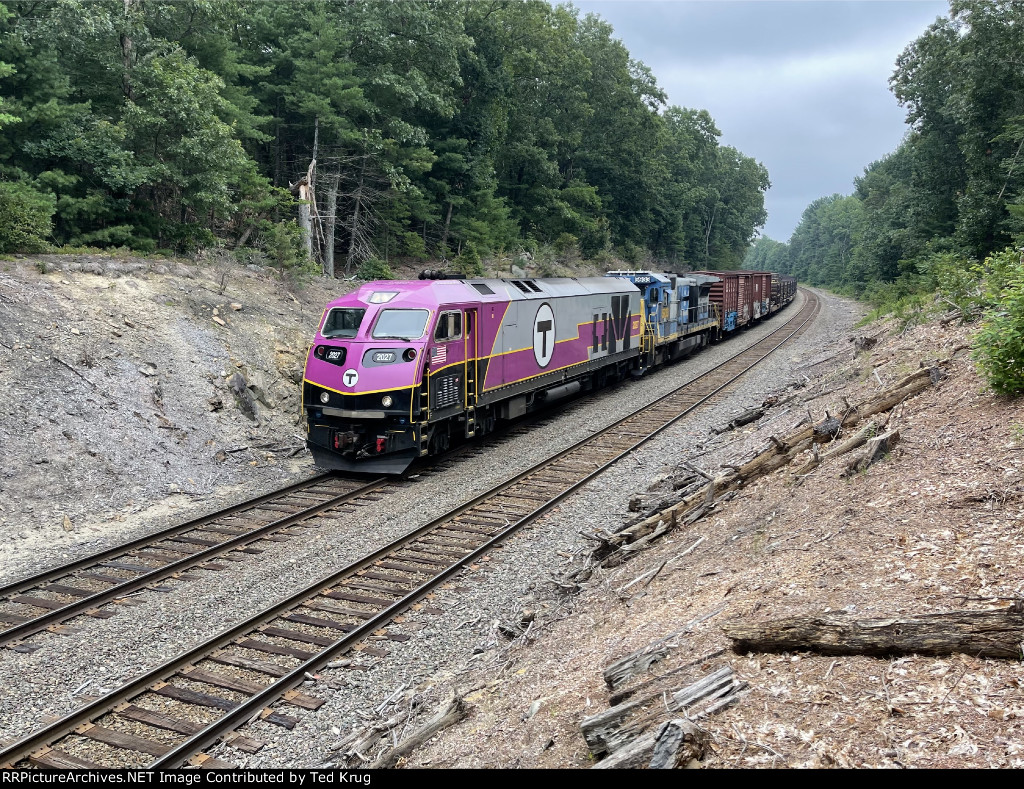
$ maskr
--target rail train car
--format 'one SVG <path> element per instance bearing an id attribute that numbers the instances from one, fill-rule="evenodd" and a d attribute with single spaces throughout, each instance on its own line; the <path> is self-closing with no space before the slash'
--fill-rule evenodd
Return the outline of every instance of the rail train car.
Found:
<path id="1" fill-rule="evenodd" d="M 734 330 L 747 327 L 769 314 L 771 310 L 771 294 L 773 273 L 769 272 L 733 270 L 720 272 L 712 271 L 689 272 L 686 276 L 709 275 L 717 278 L 710 291 L 710 299 L 720 310 L 720 329 L 723 335 Z"/>
<path id="2" fill-rule="evenodd" d="M 642 343 L 644 351 L 639 372 L 686 355 L 705 345 L 711 340 L 719 324 L 718 309 L 710 302 L 710 292 L 717 277 L 701 275 L 694 276 L 646 271 L 619 270 L 606 273 L 607 277 L 625 279 L 635 284 L 641 291 L 643 302 L 644 334 Z"/>
<path id="3" fill-rule="evenodd" d="M 751 306 L 752 320 L 758 320 L 770 314 L 770 307 L 771 285 L 773 276 L 771 272 L 757 271 L 738 271 L 737 273 L 747 278 L 748 286 L 748 294 Z"/>
<path id="4" fill-rule="evenodd" d="M 400 474 L 416 457 L 446 450 L 452 440 L 489 432 L 499 420 L 516 418 L 544 403 L 624 377 L 638 366 L 643 328 L 641 293 L 634 284 L 618 277 L 581 279 L 505 280 L 492 279 L 392 281 L 370 283 L 328 304 L 307 357 L 303 386 L 303 404 L 307 420 L 307 444 L 318 466 L 330 469 Z"/>
<path id="5" fill-rule="evenodd" d="M 768 272 L 691 272 L 684 274 L 623 270 L 599 278 L 510 280 L 433 278 L 368 283 L 327 305 L 308 353 L 303 384 L 303 403 L 307 424 L 307 445 L 322 468 L 373 473 L 402 473 L 415 458 L 444 451 L 454 441 L 491 432 L 499 421 L 514 419 L 555 400 L 645 372 L 686 355 L 785 305 L 795 295 L 795 279 L 781 280 L 778 288 Z"/>
<path id="6" fill-rule="evenodd" d="M 795 297 L 797 284 L 796 278 L 788 275 L 772 274 L 770 297 L 770 310 L 774 312 L 780 309 L 790 302 Z"/>

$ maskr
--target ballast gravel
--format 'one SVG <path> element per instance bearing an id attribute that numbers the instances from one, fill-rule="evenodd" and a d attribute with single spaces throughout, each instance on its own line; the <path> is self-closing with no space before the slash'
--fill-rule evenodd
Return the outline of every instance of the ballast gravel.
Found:
<path id="1" fill-rule="evenodd" d="M 565 565 L 593 545 L 585 533 L 616 528 L 628 515 L 629 500 L 685 460 L 713 475 L 721 463 L 736 462 L 753 449 L 734 433 L 712 436 L 711 428 L 723 424 L 830 357 L 852 351 L 842 338 L 862 313 L 858 305 L 820 292 L 823 308 L 811 327 L 795 342 L 771 356 L 735 384 L 724 398 L 687 416 L 573 494 L 435 593 L 426 611 L 410 611 L 386 630 L 410 636 L 408 641 L 374 641 L 387 655 L 348 654 L 365 671 L 346 667 L 325 670 L 300 690 L 327 701 L 317 712 L 277 705 L 301 721 L 292 731 L 258 720 L 243 732 L 268 744 L 254 755 L 218 745 L 211 753 L 240 766 L 310 768 L 340 764 L 333 746 L 366 721 L 402 708 L 413 695 L 456 682 L 461 671 L 500 661 L 507 642 L 498 632 L 498 623 L 516 622 L 522 609 L 542 610 L 538 620 L 571 615 L 571 602 L 554 595 L 550 581 Z M 0 649 L 4 693 L 0 695 L 0 740 L 13 741 L 40 726 L 48 716 L 65 715 L 89 696 L 100 695 L 325 576 L 498 483 L 673 390 L 772 331 L 800 308 L 800 298 L 778 317 L 672 366 L 575 402 L 542 423 L 443 464 L 446 468 L 394 486 L 392 493 L 348 516 L 315 518 L 313 524 L 295 528 L 288 542 L 259 544 L 265 550 L 219 571 L 189 571 L 194 580 L 169 582 L 170 592 L 146 591 L 108 620 L 80 617 L 69 624 L 74 634 L 45 633 L 30 639 L 41 648 L 29 654 Z M 806 414 L 769 412 L 783 424 Z"/>

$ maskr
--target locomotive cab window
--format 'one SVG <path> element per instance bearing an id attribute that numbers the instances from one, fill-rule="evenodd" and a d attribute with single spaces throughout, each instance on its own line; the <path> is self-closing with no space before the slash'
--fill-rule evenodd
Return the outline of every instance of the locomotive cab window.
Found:
<path id="1" fill-rule="evenodd" d="M 408 309 L 385 309 L 380 312 L 372 333 L 374 339 L 414 340 L 423 336 L 429 314 L 428 310 Z"/>
<path id="2" fill-rule="evenodd" d="M 357 334 L 366 309 L 350 308 L 337 308 L 331 310 L 326 317 L 321 333 L 324 338 L 354 338 Z"/>
<path id="3" fill-rule="evenodd" d="M 439 316 L 434 336 L 435 341 L 445 342 L 462 338 L 462 313 L 459 311 L 451 311 L 449 312 L 444 312 Z"/>

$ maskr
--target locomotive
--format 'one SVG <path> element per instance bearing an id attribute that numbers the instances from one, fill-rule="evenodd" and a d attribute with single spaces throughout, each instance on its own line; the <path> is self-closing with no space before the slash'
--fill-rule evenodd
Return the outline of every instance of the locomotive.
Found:
<path id="1" fill-rule="evenodd" d="M 773 311 L 773 275 L 765 272 L 697 272 L 684 274 L 623 270 L 592 278 L 508 279 L 426 277 L 420 280 L 369 282 L 327 305 L 307 356 L 302 391 L 308 446 L 317 465 L 326 469 L 389 474 L 402 473 L 415 458 L 445 451 L 453 442 L 492 432 L 499 422 L 514 419 L 554 401 L 633 376 L 683 356 Z M 728 320 L 725 307 L 757 295 L 757 304 L 747 303 L 746 320 Z M 735 298 L 726 305 L 722 283 L 735 279 Z M 781 288 L 777 309 L 793 298 L 788 288 Z"/>

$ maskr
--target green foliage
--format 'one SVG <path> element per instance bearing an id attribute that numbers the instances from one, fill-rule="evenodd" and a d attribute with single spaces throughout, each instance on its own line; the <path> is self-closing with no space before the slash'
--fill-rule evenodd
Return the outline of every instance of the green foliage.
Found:
<path id="1" fill-rule="evenodd" d="M 285 270 L 306 270 L 311 272 L 315 270 L 315 266 L 308 258 L 302 236 L 302 232 L 295 220 L 272 223 L 267 221 L 262 223 L 260 247 L 267 257 L 272 265 Z"/>
<path id="2" fill-rule="evenodd" d="M 37 191 L 26 184 L 13 182 L 0 182 L 0 253 L 17 252 L 38 252 L 46 249 L 52 230 L 52 216 L 56 209 L 55 203 L 50 195 Z"/>
<path id="3" fill-rule="evenodd" d="M 556 253 L 561 256 L 567 256 L 578 257 L 579 251 L 579 239 L 575 236 L 569 233 L 563 233 L 553 241 L 553 247 Z"/>
<path id="4" fill-rule="evenodd" d="M 634 266 L 638 266 L 644 264 L 644 250 L 639 246 L 631 242 L 626 242 L 619 247 L 618 253 L 621 259 Z"/>
<path id="5" fill-rule="evenodd" d="M 380 280 L 391 280 L 395 278 L 394 274 L 390 266 L 385 262 L 374 257 L 363 262 L 356 271 L 356 277 L 361 280 L 371 281 Z"/>
<path id="6" fill-rule="evenodd" d="M 485 273 L 481 257 L 475 246 L 472 242 L 467 242 L 454 262 L 454 269 L 470 277 L 482 277 Z"/>
<path id="7" fill-rule="evenodd" d="M 928 286 L 936 291 L 950 304 L 961 311 L 964 320 L 971 320 L 986 306 L 986 301 L 983 297 L 981 271 L 977 264 L 955 253 L 947 252 L 933 254 L 918 262 L 917 266 L 919 271 L 928 278 Z"/>
<path id="8" fill-rule="evenodd" d="M 559 260 L 559 256 L 554 246 L 550 244 L 545 244 L 538 248 L 533 255 L 532 265 L 533 275 L 541 277 L 549 277 L 564 276 L 565 272 L 561 268 Z"/>
<path id="9" fill-rule="evenodd" d="M 208 246 L 251 243 L 275 265 L 289 270 L 309 266 L 286 225 L 298 207 L 280 192 L 303 177 L 314 159 L 313 183 L 321 215 L 331 185 L 337 184 L 335 253 L 348 263 L 371 258 L 444 257 L 450 249 L 488 251 L 553 244 L 565 258 L 604 256 L 619 246 L 635 257 L 709 266 L 736 266 L 764 218 L 763 201 L 768 175 L 760 164 L 719 143 L 720 134 L 708 112 L 665 107 L 666 97 L 648 67 L 633 59 L 607 22 L 568 6 L 537 0 L 523 2 L 270 0 L 162 0 L 0 2 L 0 174 L 54 195 L 53 235 L 57 243 L 195 252 Z"/>
<path id="10" fill-rule="evenodd" d="M 428 256 L 425 242 L 421 236 L 414 232 L 407 232 L 402 234 L 402 240 L 405 254 L 418 260 L 427 260 Z"/>
<path id="11" fill-rule="evenodd" d="M 1014 252 L 1008 251 L 987 276 L 985 289 L 994 299 L 994 304 L 984 313 L 979 330 L 973 340 L 973 356 L 989 387 L 998 394 L 1015 396 L 1024 393 L 1024 265 L 1018 258 L 1014 264 L 1007 265 Z M 986 265 L 993 259 L 988 258 Z"/>
<path id="12" fill-rule="evenodd" d="M 610 250 L 602 250 L 590 258 L 591 260 L 604 271 L 609 271 L 619 267 L 619 262 Z"/>
<path id="13" fill-rule="evenodd" d="M 4 126 L 19 122 L 20 118 L 5 112 L 0 109 L 0 129 Z M 14 67 L 7 63 L 0 61 L 0 79 L 7 77 L 15 73 Z M 0 23 L 4 23 L 10 18 L 11 14 L 9 10 L 0 4 Z M 0 97 L 0 107 L 3 105 L 3 99 Z"/>

